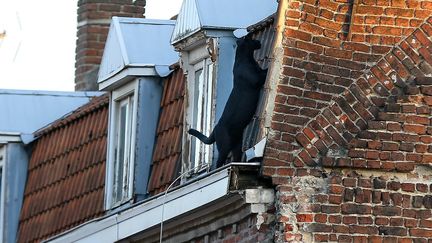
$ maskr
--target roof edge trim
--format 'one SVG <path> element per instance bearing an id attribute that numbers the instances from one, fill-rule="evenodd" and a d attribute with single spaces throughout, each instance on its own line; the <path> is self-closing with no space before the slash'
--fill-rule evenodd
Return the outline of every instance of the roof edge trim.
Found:
<path id="1" fill-rule="evenodd" d="M 161 223 L 162 209 L 165 208 L 163 219 L 164 222 L 178 216 L 216 200 L 228 194 L 229 193 L 230 173 L 230 167 L 225 167 L 224 169 L 179 188 L 171 191 L 164 196 L 160 194 L 149 200 L 134 206 L 134 207 L 116 214 L 107 216 L 101 219 L 97 219 L 47 240 L 46 242 L 70 242 L 82 240 L 100 239 L 105 242 L 114 242 L 126 238 Z M 136 224 L 136 222 L 144 222 L 144 224 Z M 191 198 L 198 198 L 198 200 L 191 200 Z"/>
<path id="2" fill-rule="evenodd" d="M 127 51 L 125 43 L 120 26 L 120 21 L 119 17 L 114 16 L 112 19 L 114 27 L 115 28 L 121 51 L 122 57 L 123 57 L 123 61 L 125 65 L 126 66 L 130 64 L 130 62 L 129 58 L 127 54 Z"/>

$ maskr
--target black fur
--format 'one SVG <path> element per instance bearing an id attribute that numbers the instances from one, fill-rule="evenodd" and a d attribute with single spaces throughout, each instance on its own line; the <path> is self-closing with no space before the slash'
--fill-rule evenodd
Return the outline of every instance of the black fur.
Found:
<path id="1" fill-rule="evenodd" d="M 237 45 L 236 56 L 233 70 L 234 82 L 232 91 L 229 97 L 221 117 L 210 136 L 208 138 L 200 132 L 194 129 L 190 129 L 188 133 L 196 137 L 206 144 L 211 144 L 215 142 L 219 153 L 219 157 L 217 161 L 217 167 L 223 166 L 230 152 L 232 152 L 233 161 L 240 161 L 242 157 L 242 145 L 243 131 L 252 119 L 256 111 L 261 89 L 265 82 L 267 70 L 261 69 L 253 56 L 254 51 L 261 48 L 260 42 L 256 40 L 252 40 L 249 35 L 238 40 Z"/>

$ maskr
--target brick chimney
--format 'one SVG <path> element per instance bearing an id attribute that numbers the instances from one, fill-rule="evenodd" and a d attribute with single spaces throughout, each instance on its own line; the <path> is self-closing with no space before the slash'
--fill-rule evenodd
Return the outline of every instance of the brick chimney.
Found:
<path id="1" fill-rule="evenodd" d="M 76 51 L 75 74 L 75 90 L 80 91 L 91 91 L 98 90 L 97 80 L 97 76 L 111 20 L 112 16 L 131 17 L 144 17 L 146 0 L 78 0 L 78 19 L 77 38 Z"/>

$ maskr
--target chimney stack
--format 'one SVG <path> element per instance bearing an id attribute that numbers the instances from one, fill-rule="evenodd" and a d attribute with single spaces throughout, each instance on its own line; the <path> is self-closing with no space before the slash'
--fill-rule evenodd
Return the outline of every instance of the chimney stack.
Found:
<path id="1" fill-rule="evenodd" d="M 146 0 L 78 0 L 78 22 L 75 67 L 75 91 L 94 91 L 98 90 L 97 80 L 97 76 L 111 20 L 112 16 L 129 17 L 136 17 L 144 18 Z"/>

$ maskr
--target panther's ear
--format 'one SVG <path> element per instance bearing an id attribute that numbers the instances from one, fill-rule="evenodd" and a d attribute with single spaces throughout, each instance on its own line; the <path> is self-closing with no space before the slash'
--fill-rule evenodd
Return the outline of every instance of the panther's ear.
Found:
<path id="1" fill-rule="evenodd" d="M 244 37 L 246 41 L 247 40 L 252 40 L 252 36 L 253 35 L 249 34 Z"/>

